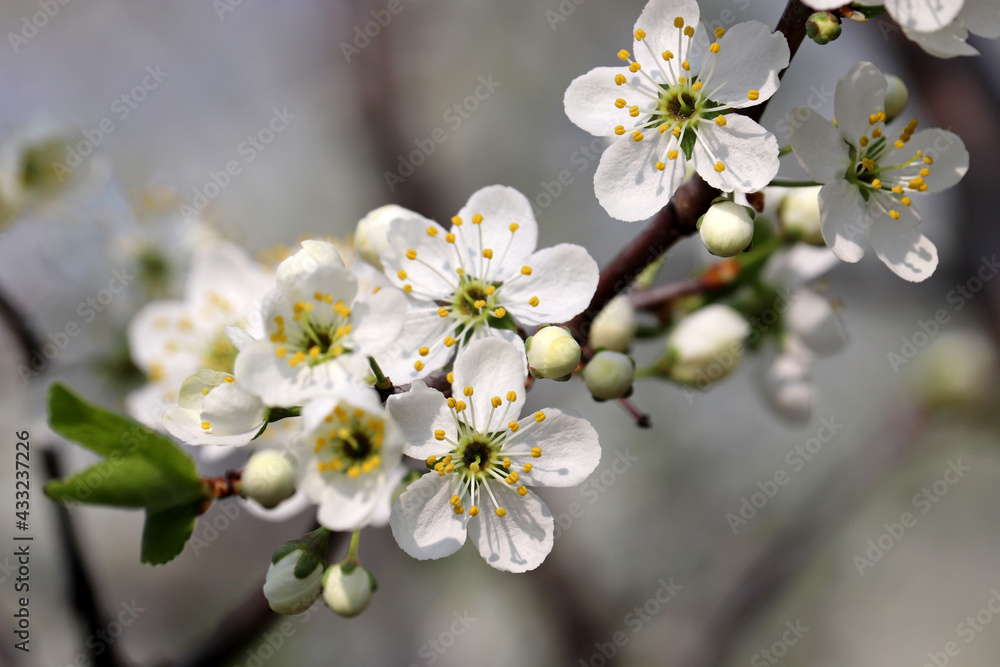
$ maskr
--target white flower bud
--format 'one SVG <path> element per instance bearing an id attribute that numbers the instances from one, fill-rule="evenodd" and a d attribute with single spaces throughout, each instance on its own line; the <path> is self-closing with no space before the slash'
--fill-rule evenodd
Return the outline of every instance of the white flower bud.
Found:
<path id="1" fill-rule="evenodd" d="M 380 270 L 384 269 L 380 259 L 380 254 L 391 247 L 388 238 L 389 229 L 392 220 L 403 215 L 411 215 L 410 211 L 393 203 L 378 208 L 371 211 L 358 222 L 354 236 L 355 247 L 359 256 L 366 262 Z"/>
<path id="2" fill-rule="evenodd" d="M 344 562 L 330 566 L 323 576 L 323 597 L 325 602 L 333 611 L 342 616 L 349 618 L 359 615 L 369 606 L 378 587 L 377 582 L 373 574 L 365 568 L 354 563 Z"/>
<path id="3" fill-rule="evenodd" d="M 754 231 L 754 217 L 751 209 L 731 201 L 722 201 L 712 205 L 702 218 L 699 231 L 703 243 L 712 254 L 722 257 L 732 257 L 744 251 L 752 240 Z"/>
<path id="4" fill-rule="evenodd" d="M 284 548 L 277 551 L 276 557 L 284 551 L 289 551 L 273 561 L 267 573 L 263 591 L 272 610 L 281 614 L 290 615 L 303 613 L 318 599 L 322 592 L 323 582 L 323 563 L 310 552 L 295 548 L 290 551 Z"/>
<path id="5" fill-rule="evenodd" d="M 260 431 L 266 423 L 268 411 L 258 397 L 243 390 L 232 374 L 204 369 L 187 378 L 182 384 L 179 395 L 179 405 L 164 412 L 162 422 L 167 431 L 190 445 L 217 445 L 240 446 L 248 444 Z"/>
<path id="6" fill-rule="evenodd" d="M 334 245 L 328 242 L 315 240 L 306 240 L 301 243 L 301 249 L 291 256 L 282 261 L 277 267 L 276 276 L 279 285 L 292 283 L 313 272 L 318 266 L 326 264 L 343 267 L 344 263 L 339 253 Z"/>
<path id="7" fill-rule="evenodd" d="M 909 92 L 907 87 L 901 78 L 887 73 L 886 77 L 887 85 L 885 96 L 885 113 L 887 117 L 887 124 L 902 114 L 905 110 L 908 104 L 909 98 Z"/>
<path id="8" fill-rule="evenodd" d="M 561 381 L 568 380 L 579 364 L 581 356 L 581 347 L 566 328 L 555 326 L 547 326 L 538 330 L 535 335 L 527 339 L 525 346 L 529 370 L 534 377 L 552 379 Z"/>
<path id="9" fill-rule="evenodd" d="M 272 509 L 295 494 L 296 472 L 294 462 L 282 452 L 275 450 L 262 450 L 252 455 L 245 466 L 240 482 L 240 490 L 245 496 L 254 500 L 267 509 Z"/>
<path id="10" fill-rule="evenodd" d="M 714 304 L 705 307 L 684 318 L 674 328 L 666 341 L 665 354 L 656 365 L 659 370 L 678 382 L 699 386 L 703 386 L 727 376 L 738 367 L 744 350 L 743 343 L 750 330 L 749 324 L 739 313 L 729 306 Z"/>
<path id="11" fill-rule="evenodd" d="M 785 352 L 778 354 L 772 353 L 762 357 L 760 363 L 760 378 L 763 397 L 775 413 L 789 423 L 795 425 L 803 425 L 809 422 L 815 401 L 815 391 L 810 378 L 810 365 L 808 355 Z"/>
<path id="12" fill-rule="evenodd" d="M 597 316 L 592 324 L 589 336 L 589 344 L 591 348 L 596 349 L 604 348 L 619 352 L 626 352 L 634 337 L 636 327 L 635 310 L 629 299 L 626 295 L 619 295 L 612 299 Z"/>
<path id="13" fill-rule="evenodd" d="M 918 354 L 911 369 L 911 385 L 925 401 L 936 406 L 952 405 L 981 400 L 987 396 L 994 379 L 997 355 L 993 345 L 982 333 L 970 331 L 954 331 L 941 334 Z"/>
<path id="14" fill-rule="evenodd" d="M 821 187 L 790 188 L 781 201 L 779 209 L 780 220 L 783 228 L 790 234 L 805 243 L 817 246 L 824 246 L 825 242 L 822 235 L 821 220 L 818 197 Z"/>
<path id="15" fill-rule="evenodd" d="M 630 395 L 635 373 L 635 365 L 632 359 L 626 355 L 619 352 L 608 350 L 603 350 L 594 355 L 583 371 L 583 376 L 587 386 L 594 398 L 601 400 L 607 400 L 621 398 Z"/>

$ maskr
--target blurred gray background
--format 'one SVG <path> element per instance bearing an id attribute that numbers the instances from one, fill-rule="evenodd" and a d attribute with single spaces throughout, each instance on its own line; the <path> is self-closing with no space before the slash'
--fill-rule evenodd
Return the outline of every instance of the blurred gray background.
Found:
<path id="1" fill-rule="evenodd" d="M 600 433 L 605 457 L 589 486 L 543 494 L 562 526 L 553 552 L 539 570 L 522 576 L 493 572 L 469 546 L 447 560 L 419 564 L 398 550 L 388 530 L 364 532 L 360 555 L 382 584 L 369 611 L 348 621 L 320 607 L 308 618 L 247 630 L 246 645 L 224 665 L 602 665 L 610 652 L 618 665 L 925 665 L 933 653 L 955 665 L 993 665 L 1000 650 L 1000 620 L 982 612 L 1000 587 L 1000 468 L 995 413 L 989 398 L 931 418 L 916 416 L 908 364 L 895 372 L 886 358 L 941 308 L 952 317 L 941 332 L 972 329 L 992 339 L 998 323 L 996 285 L 990 282 L 958 312 L 946 295 L 970 278 L 1000 246 L 994 191 L 983 193 L 996 173 L 998 49 L 980 41 L 983 57 L 923 66 L 898 35 L 875 26 L 847 25 L 841 40 L 825 48 L 806 42 L 763 120 L 769 128 L 818 89 L 830 90 L 855 60 L 866 59 L 909 80 L 918 64 L 924 74 L 909 112 L 927 126 L 949 127 L 963 135 L 974 156 L 967 186 L 920 203 L 926 233 L 943 257 L 935 277 L 917 286 L 900 281 L 870 253 L 859 265 L 840 265 L 831 275 L 829 293 L 841 300 L 850 342 L 847 351 L 814 367 L 819 396 L 814 422 L 795 430 L 782 425 L 757 398 L 756 361 L 693 401 L 675 387 L 640 383 L 633 401 L 653 416 L 654 428 L 640 431 L 616 404 L 594 404 L 580 383 L 537 383 L 529 402 L 570 407 L 588 415 Z M 642 226 L 610 220 L 593 197 L 593 140 L 565 119 L 561 99 L 568 82 L 628 47 L 643 0 L 400 0 L 401 10 L 365 42 L 358 36 L 388 2 L 140 2 L 68 1 L 24 44 L 0 44 L 0 119 L 6 132 L 40 115 L 61 115 L 90 130 L 110 116 L 116 127 L 98 146 L 128 197 L 154 185 L 173 187 L 186 202 L 232 159 L 244 167 L 210 204 L 209 216 L 253 252 L 318 234 L 347 235 L 366 211 L 393 201 L 444 221 L 481 187 L 498 182 L 518 188 L 539 206 L 540 244 L 582 243 L 602 265 Z M 113 645 L 128 665 L 179 665 L 222 631 L 225 615 L 260 588 L 272 549 L 310 526 L 309 512 L 286 524 L 268 524 L 243 512 L 219 533 L 204 532 L 220 511 L 215 507 L 195 532 L 206 544 L 159 568 L 138 565 L 140 514 L 89 508 L 72 510 L 102 610 L 111 620 L 128 604 L 142 609 Z M 113 266 L 100 258 L 77 271 L 75 254 L 98 257 L 112 237 L 88 235 L 89 219 L 57 211 L 22 219 L 0 238 L 0 286 L 43 333 L 60 330 L 78 302 L 100 289 Z M 12 582 L 3 571 L 0 663 L 49 667 L 75 664 L 87 634 L 71 608 L 52 505 L 42 496 L 40 463 L 33 495 L 32 652 L 11 652 Z M 45 443 L 43 390 L 53 373 L 25 385 L 18 376 L 19 352 L 6 329 L 1 367 L 4 452 L 13 452 L 13 431 L 31 430 L 38 450 Z M 703 20 L 777 22 L 781 0 L 701 0 Z M 790 480 L 734 536 L 726 517 L 781 469 Z M 94 399 L 113 406 L 123 393 L 107 376 L 68 364 L 59 373 Z M 854 561 L 906 511 L 917 521 L 862 576 Z M 390 187 L 385 176 L 439 127 L 447 137 L 412 175 Z M 673 250 L 662 279 L 681 278 L 710 259 L 695 239 Z M 913 498 L 959 460 L 970 469 L 923 515 Z M 295 117 L 250 163 L 239 145 L 266 126 L 277 108 Z M 825 432 L 823 419 L 843 426 L 799 472 L 786 463 L 786 453 Z M 124 119 L 116 115 L 115 101 L 141 83 L 150 66 L 167 74 Z M 41 11 L 38 0 L 16 0 L 0 5 L 2 33 L 22 31 L 24 18 Z M 96 347 L 124 323 L 110 318 L 90 331 Z M 6 508 L 12 504 L 13 455 L 1 465 Z M 655 601 L 663 581 L 682 587 L 668 603 Z M 0 563 L 13 552 L 4 516 Z M 960 624 L 979 613 L 980 630 L 963 633 Z M 562 170 L 571 171 L 572 182 L 552 196 Z M 800 174 L 789 156 L 781 174 Z M 636 461 L 612 467 L 619 453 Z M 832 117 L 832 95 L 820 112 Z M 89 342 L 74 354 L 86 360 Z"/>

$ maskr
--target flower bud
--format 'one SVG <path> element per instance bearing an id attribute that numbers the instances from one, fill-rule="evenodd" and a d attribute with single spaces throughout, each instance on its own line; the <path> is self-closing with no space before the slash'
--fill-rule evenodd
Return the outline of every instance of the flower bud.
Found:
<path id="1" fill-rule="evenodd" d="M 834 14 L 828 11 L 817 11 L 810 15 L 806 22 L 806 32 L 808 37 L 818 44 L 825 45 L 835 40 L 841 35 L 842 29 L 839 18 Z"/>
<path id="2" fill-rule="evenodd" d="M 556 326 L 545 326 L 537 331 L 534 336 L 528 338 L 525 344 L 528 366 L 533 377 L 567 381 L 579 364 L 581 356 L 581 348 L 567 328 Z"/>
<path id="3" fill-rule="evenodd" d="M 603 348 L 619 352 L 627 352 L 634 336 L 636 327 L 635 310 L 627 295 L 619 295 L 612 299 L 601 311 L 593 321 L 589 336 L 589 346 L 595 350 Z"/>
<path id="4" fill-rule="evenodd" d="M 602 350 L 593 357 L 583 370 L 583 376 L 587 386 L 594 398 L 601 401 L 626 397 L 631 394 L 635 371 L 635 365 L 632 359 L 628 356 L 619 352 L 608 350 Z"/>
<path id="5" fill-rule="evenodd" d="M 791 236 L 805 243 L 817 246 L 825 246 L 822 234 L 818 195 L 821 187 L 815 187 L 791 188 L 781 201 L 778 212 L 783 229 Z"/>
<path id="6" fill-rule="evenodd" d="M 300 540 L 293 540 L 285 543 L 272 555 L 272 563 L 268 570 L 263 590 L 272 610 L 279 614 L 291 615 L 303 613 L 318 599 L 322 592 L 323 582 L 323 562 L 328 544 L 329 532 L 322 528 L 305 536 Z"/>
<path id="7" fill-rule="evenodd" d="M 727 376 L 738 366 L 743 354 L 743 342 L 750 330 L 749 324 L 739 313 L 729 306 L 714 304 L 705 307 L 687 316 L 676 325 L 666 341 L 665 354 L 657 363 L 657 369 L 677 382 L 699 386 L 703 386 Z"/>
<path id="8" fill-rule="evenodd" d="M 410 215 L 410 211 L 393 203 L 378 208 L 371 211 L 358 222 L 354 236 L 355 247 L 359 256 L 366 262 L 380 270 L 384 270 L 379 255 L 391 247 L 388 238 L 390 224 L 392 220 L 403 215 Z"/>
<path id="9" fill-rule="evenodd" d="M 699 231 L 703 243 L 712 254 L 722 257 L 732 257 L 744 251 L 753 239 L 754 227 L 754 215 L 752 209 L 727 200 L 713 204 L 701 219 Z"/>
<path id="10" fill-rule="evenodd" d="M 778 354 L 773 353 L 766 358 L 762 358 L 760 364 L 760 378 L 762 394 L 769 407 L 780 417 L 792 425 L 805 425 L 811 417 L 815 400 L 815 390 L 810 379 L 810 365 L 808 355 L 785 352 Z"/>
<path id="11" fill-rule="evenodd" d="M 266 423 L 268 411 L 259 398 L 243 390 L 230 373 L 203 369 L 187 378 L 181 385 L 177 407 L 167 409 L 164 413 L 162 422 L 166 430 L 189 445 L 217 445 L 240 446 L 248 444 L 261 430 Z"/>
<path id="12" fill-rule="evenodd" d="M 262 450 L 252 455 L 245 466 L 239 485 L 240 492 L 246 497 L 254 500 L 267 509 L 273 508 L 294 495 L 296 488 L 296 474 L 294 462 L 282 452 L 275 450 Z"/>
<path id="13" fill-rule="evenodd" d="M 377 581 L 370 571 L 358 564 L 350 561 L 345 561 L 329 567 L 323 576 L 323 598 L 327 605 L 336 613 L 347 618 L 351 618 L 360 614 L 369 606 L 378 587 Z"/>
<path id="14" fill-rule="evenodd" d="M 887 73 L 886 77 L 887 85 L 885 96 L 885 113 L 887 117 L 886 123 L 890 122 L 901 115 L 905 110 L 908 104 L 909 98 L 909 92 L 907 87 L 901 78 Z"/>
<path id="15" fill-rule="evenodd" d="M 911 386 L 927 404 L 938 407 L 968 403 L 986 398 L 995 379 L 997 353 L 989 339 L 979 332 L 967 331 L 953 331 L 941 334 L 919 353 L 910 370 Z M 904 358 L 899 355 L 890 355 L 894 369 Z M 894 356 L 901 361 L 893 361 Z"/>

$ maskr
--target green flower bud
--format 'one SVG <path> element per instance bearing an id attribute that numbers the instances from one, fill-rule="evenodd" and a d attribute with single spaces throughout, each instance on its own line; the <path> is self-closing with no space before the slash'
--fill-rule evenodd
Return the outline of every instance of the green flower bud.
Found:
<path id="1" fill-rule="evenodd" d="M 821 187 L 814 187 L 790 188 L 779 204 L 779 217 L 783 228 L 791 236 L 805 243 L 817 246 L 824 246 L 825 242 L 822 235 L 821 220 L 818 197 Z"/>
<path id="2" fill-rule="evenodd" d="M 529 370 L 534 377 L 552 379 L 559 381 L 568 380 L 579 364 L 581 357 L 581 348 L 567 328 L 555 326 L 547 326 L 538 330 L 534 336 L 528 338 L 525 345 Z"/>
<path id="3" fill-rule="evenodd" d="M 636 331 L 635 310 L 627 296 L 619 295 L 611 300 L 593 321 L 589 336 L 589 344 L 592 349 L 599 349 L 603 348 L 619 352 L 626 352 L 631 344 Z"/>
<path id="4" fill-rule="evenodd" d="M 354 243 L 358 254 L 364 261 L 380 270 L 384 269 L 380 259 L 380 253 L 389 249 L 388 233 L 392 220 L 403 215 L 409 215 L 410 211 L 397 205 L 389 204 L 378 208 L 370 212 L 358 222 L 354 236 Z"/>
<path id="5" fill-rule="evenodd" d="M 904 112 L 908 104 L 909 98 L 909 91 L 902 79 L 894 75 L 888 74 L 884 76 L 886 77 L 887 85 L 885 96 L 885 113 L 887 117 L 886 124 L 890 123 Z"/>
<path id="6" fill-rule="evenodd" d="M 602 401 L 626 397 L 631 394 L 635 371 L 635 364 L 630 357 L 622 353 L 609 350 L 603 350 L 594 355 L 583 371 L 583 376 L 587 386 L 594 398 Z"/>
<path id="7" fill-rule="evenodd" d="M 705 307 L 687 316 L 676 325 L 667 338 L 664 355 L 657 363 L 657 369 L 677 382 L 698 386 L 704 386 L 727 376 L 738 367 L 744 350 L 743 343 L 750 330 L 749 324 L 737 311 L 726 305 L 714 304 Z"/>
<path id="8" fill-rule="evenodd" d="M 809 16 L 806 23 L 806 32 L 809 38 L 818 44 L 825 45 L 832 41 L 836 40 L 841 34 L 842 30 L 839 17 L 828 11 L 818 11 Z"/>
<path id="9" fill-rule="evenodd" d="M 291 615 L 303 613 L 318 599 L 322 592 L 323 568 L 329 537 L 329 531 L 322 528 L 297 540 L 286 542 L 272 555 L 272 563 L 268 570 L 263 590 L 272 610 L 279 614 Z"/>
<path id="10" fill-rule="evenodd" d="M 347 618 L 351 618 L 360 614 L 369 606 L 378 587 L 377 581 L 370 571 L 358 564 L 350 561 L 344 561 L 328 568 L 323 576 L 323 598 L 327 605 L 336 613 Z"/>
<path id="11" fill-rule="evenodd" d="M 725 200 L 712 205 L 701 219 L 699 230 L 703 243 L 712 254 L 722 257 L 732 257 L 744 251 L 753 239 L 754 227 L 754 215 L 753 209 Z"/>
<path id="12" fill-rule="evenodd" d="M 252 454 L 245 467 L 238 487 L 243 495 L 254 500 L 267 509 L 272 509 L 295 494 L 296 488 L 296 472 L 294 462 L 282 452 L 274 450 L 263 450 Z"/>

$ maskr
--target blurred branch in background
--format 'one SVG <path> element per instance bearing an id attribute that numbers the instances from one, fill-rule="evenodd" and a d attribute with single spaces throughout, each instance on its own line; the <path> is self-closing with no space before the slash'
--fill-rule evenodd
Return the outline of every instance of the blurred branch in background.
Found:
<path id="1" fill-rule="evenodd" d="M 4 292 L 0 291 L 0 317 L 15 336 L 19 346 L 26 360 L 30 366 L 32 355 L 41 348 L 37 336 L 26 318 Z"/>

